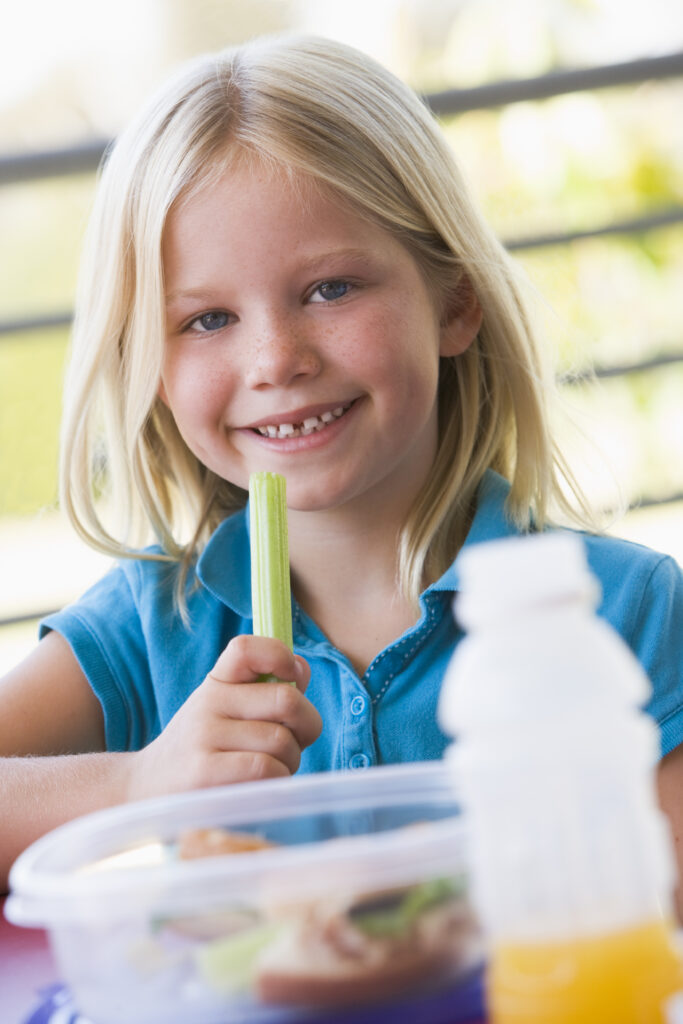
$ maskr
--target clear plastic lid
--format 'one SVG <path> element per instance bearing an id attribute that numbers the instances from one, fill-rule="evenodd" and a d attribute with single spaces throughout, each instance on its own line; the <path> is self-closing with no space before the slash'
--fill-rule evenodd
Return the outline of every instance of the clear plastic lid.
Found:
<path id="1" fill-rule="evenodd" d="M 306 899 L 346 888 L 357 890 L 403 885 L 461 871 L 463 834 L 451 778 L 441 761 L 373 768 L 357 773 L 342 772 L 240 784 L 152 800 L 94 813 L 58 828 L 36 842 L 18 858 L 11 871 L 6 915 L 17 924 L 49 928 L 98 918 L 109 921 L 135 914 L 169 915 L 215 906 L 217 892 L 223 900 L 252 905 L 280 900 Z M 256 834 L 277 845 L 244 855 L 210 856 L 192 861 L 178 858 L 178 844 L 184 831 L 213 828 Z"/>

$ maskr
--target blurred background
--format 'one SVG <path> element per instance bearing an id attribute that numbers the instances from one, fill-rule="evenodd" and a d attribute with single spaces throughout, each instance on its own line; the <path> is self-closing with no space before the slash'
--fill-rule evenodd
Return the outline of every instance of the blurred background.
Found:
<path id="1" fill-rule="evenodd" d="M 304 29 L 349 42 L 373 55 L 426 96 L 440 120 L 488 219 L 528 272 L 557 361 L 565 410 L 580 429 L 566 433 L 566 443 L 582 483 L 597 506 L 611 509 L 621 497 L 628 509 L 610 531 L 670 553 L 683 562 L 683 4 L 678 0 L 339 0 L 64 0 L 26 0 L 21 5 L 1 0 L 4 16 L 0 46 L 0 667 L 2 672 L 34 644 L 37 616 L 75 597 L 108 566 L 107 560 L 83 547 L 60 517 L 56 501 L 56 470 L 62 377 L 81 241 L 102 149 L 180 60 L 267 32 Z"/>

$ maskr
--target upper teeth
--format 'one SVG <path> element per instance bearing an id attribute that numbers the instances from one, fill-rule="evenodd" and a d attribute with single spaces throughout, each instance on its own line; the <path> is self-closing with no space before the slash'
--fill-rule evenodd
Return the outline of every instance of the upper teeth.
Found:
<path id="1" fill-rule="evenodd" d="M 275 438 L 293 437 L 307 435 L 320 430 L 327 424 L 342 416 L 349 407 L 351 403 L 323 413 L 319 416 L 305 418 L 302 423 L 284 423 L 277 425 L 260 426 L 255 429 L 264 436 Z"/>

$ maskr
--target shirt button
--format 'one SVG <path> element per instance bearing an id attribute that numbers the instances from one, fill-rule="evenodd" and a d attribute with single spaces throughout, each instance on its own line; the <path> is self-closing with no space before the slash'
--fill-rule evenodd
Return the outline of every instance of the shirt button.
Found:
<path id="1" fill-rule="evenodd" d="M 351 711 L 353 715 L 360 715 L 364 712 L 366 705 L 366 701 L 363 696 L 357 695 L 352 700 L 350 706 Z"/>
<path id="2" fill-rule="evenodd" d="M 366 755 L 362 753 L 357 753 L 350 758 L 349 767 L 354 770 L 367 768 L 370 764 L 370 758 Z"/>

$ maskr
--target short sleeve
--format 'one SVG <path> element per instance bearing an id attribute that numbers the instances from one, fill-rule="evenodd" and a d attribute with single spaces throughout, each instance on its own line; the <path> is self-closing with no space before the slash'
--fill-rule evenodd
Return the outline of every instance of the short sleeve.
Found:
<path id="1" fill-rule="evenodd" d="M 73 604 L 43 620 L 40 625 L 40 637 L 52 630 L 59 632 L 69 643 L 103 709 L 105 726 L 105 740 L 108 751 L 140 750 L 158 731 L 158 715 L 150 671 L 148 652 L 136 596 L 131 581 L 137 567 L 132 564 L 124 570 L 121 566 L 114 568 Z"/>
<path id="2" fill-rule="evenodd" d="M 683 573 L 673 557 L 663 557 L 655 566 L 643 591 L 631 642 L 634 650 L 649 676 L 654 691 L 646 708 L 658 722 L 661 730 L 662 756 L 683 742 Z"/>

